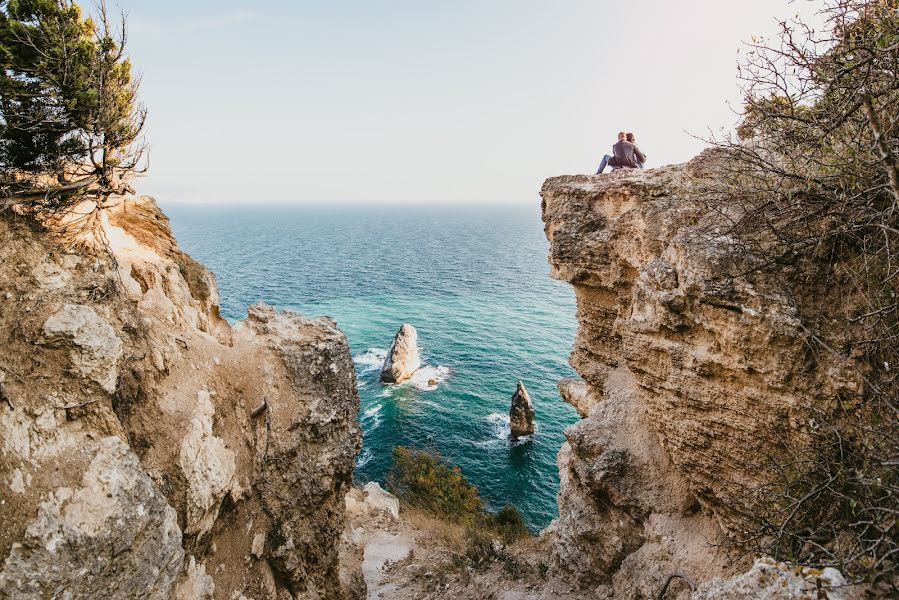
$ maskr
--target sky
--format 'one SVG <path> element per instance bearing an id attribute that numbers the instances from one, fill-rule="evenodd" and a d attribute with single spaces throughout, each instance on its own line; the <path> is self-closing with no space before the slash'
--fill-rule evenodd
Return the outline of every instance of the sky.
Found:
<path id="1" fill-rule="evenodd" d="M 306 1 L 261 0 L 251 3 L 228 0 L 107 0 L 128 14 L 130 58 L 142 78 L 141 96 L 149 111 L 150 172 L 136 186 L 161 202 L 358 204 L 362 203 L 423 204 L 535 203 L 544 178 L 561 174 L 592 173 L 621 130 L 632 131 L 649 161 L 646 168 L 687 161 L 705 146 L 694 137 L 733 127 L 740 98 L 736 76 L 737 50 L 750 36 L 774 33 L 777 18 L 791 16 L 800 8 L 789 0 L 647 0 L 626 2 L 605 0 L 383 0 Z"/>

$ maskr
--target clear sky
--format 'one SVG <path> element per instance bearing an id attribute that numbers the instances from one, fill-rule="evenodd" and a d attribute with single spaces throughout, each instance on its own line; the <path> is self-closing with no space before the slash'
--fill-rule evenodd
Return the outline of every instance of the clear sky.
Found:
<path id="1" fill-rule="evenodd" d="M 349 1 L 119 0 L 118 5 L 130 15 L 130 56 L 143 77 L 142 97 L 150 110 L 151 173 L 137 187 L 164 202 L 265 203 L 535 203 L 543 178 L 559 174 L 593 172 L 621 129 L 635 132 L 651 167 L 688 160 L 704 146 L 690 136 L 734 125 L 739 96 L 736 79 L 737 48 L 753 34 L 773 33 L 776 19 L 797 12 L 790 0 L 559 0 Z"/>

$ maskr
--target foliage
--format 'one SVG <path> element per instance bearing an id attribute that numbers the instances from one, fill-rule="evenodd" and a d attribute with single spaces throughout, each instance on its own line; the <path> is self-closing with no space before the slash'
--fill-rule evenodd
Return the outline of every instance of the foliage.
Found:
<path id="1" fill-rule="evenodd" d="M 83 21 L 78 6 L 64 7 L 52 0 L 13 1 L 0 3 L 0 60 L 3 65 L 0 74 L 0 109 L 2 113 L 0 156 L 4 165 L 12 168 L 33 171 L 54 170 L 60 167 L 63 160 L 83 153 L 83 146 L 74 134 L 77 128 L 76 117 L 92 99 L 83 85 L 85 74 L 93 58 L 92 28 L 89 22 Z M 57 76 L 57 65 L 64 59 L 73 67 Z"/>
<path id="2" fill-rule="evenodd" d="M 409 449 L 404 447 L 397 447 L 394 451 L 394 467 L 387 479 L 388 486 L 398 497 L 412 505 L 437 515 L 451 522 L 469 525 L 474 524 L 484 510 L 484 506 L 476 487 L 468 482 L 457 466 L 451 466 L 445 463 L 437 453 Z"/>
<path id="3" fill-rule="evenodd" d="M 487 513 L 482 516 L 482 520 L 483 526 L 487 529 L 498 533 L 505 542 L 510 543 L 529 536 L 529 532 L 524 522 L 524 520 L 520 512 L 515 506 L 506 504 L 501 510 L 496 513 Z"/>
<path id="4" fill-rule="evenodd" d="M 783 444 L 769 455 L 770 482 L 746 493 L 756 502 L 745 541 L 752 549 L 797 561 L 838 567 L 860 579 L 895 587 L 899 505 L 899 436 L 896 367 L 899 356 L 899 37 L 899 0 L 827 0 L 821 13 L 828 27 L 822 32 L 798 20 L 782 22 L 780 34 L 775 40 L 754 39 L 740 68 L 746 103 L 737 139 L 719 140 L 725 158 L 713 169 L 708 188 L 710 203 L 729 227 L 709 234 L 733 242 L 733 278 L 748 277 L 762 269 L 775 273 L 787 286 L 806 331 L 812 359 L 826 354 L 860 364 L 865 390 L 857 397 L 841 398 L 835 407 L 807 406 L 809 443 L 799 446 Z"/>
<path id="5" fill-rule="evenodd" d="M 128 191 L 127 179 L 140 170 L 146 151 L 140 138 L 147 112 L 137 101 L 139 81 L 132 77 L 130 60 L 125 56 L 125 22 L 123 17 L 120 31 L 113 32 L 104 1 L 100 1 L 96 20 L 85 16 L 73 0 L 0 0 L 0 166 L 5 206 L 17 200 L 64 198 L 72 192 L 84 193 L 88 191 L 100 196 Z M 58 179 L 60 185 L 55 188 L 46 186 L 47 175 Z"/>
<path id="6" fill-rule="evenodd" d="M 519 509 L 509 504 L 496 513 L 487 512 L 476 486 L 469 483 L 457 466 L 449 465 L 435 452 L 410 449 L 398 446 L 394 451 L 394 466 L 387 478 L 388 487 L 403 501 L 453 523 L 465 525 L 491 538 L 496 535 L 506 544 L 530 536 Z"/>

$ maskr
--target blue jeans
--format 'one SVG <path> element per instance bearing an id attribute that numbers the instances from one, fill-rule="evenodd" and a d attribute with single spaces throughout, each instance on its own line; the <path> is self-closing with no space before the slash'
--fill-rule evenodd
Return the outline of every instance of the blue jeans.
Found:
<path id="1" fill-rule="evenodd" d="M 597 175 L 602 173 L 608 164 L 608 162 L 612 159 L 612 155 L 604 155 L 604 156 L 600 164 L 596 173 Z M 614 166 L 613 169 L 614 171 Z"/>
<path id="2" fill-rule="evenodd" d="M 602 173 L 608 164 L 612 157 L 611 155 L 604 155 L 602 160 L 596 173 L 597 175 Z M 637 161 L 638 169 L 644 169 L 644 163 Z M 613 171 L 622 167 L 614 167 L 613 165 L 612 169 Z"/>

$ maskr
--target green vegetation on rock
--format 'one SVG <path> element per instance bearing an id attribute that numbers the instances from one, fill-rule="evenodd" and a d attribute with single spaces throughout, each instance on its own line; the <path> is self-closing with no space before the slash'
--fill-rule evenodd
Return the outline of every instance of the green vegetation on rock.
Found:
<path id="1" fill-rule="evenodd" d="M 507 543 L 527 537 L 529 533 L 520 512 L 513 505 L 507 505 L 496 513 L 488 512 L 476 486 L 467 481 L 458 466 L 450 465 L 436 452 L 397 447 L 394 451 L 394 466 L 387 479 L 388 488 L 404 502 L 449 522 L 485 530 L 498 535 Z"/>

